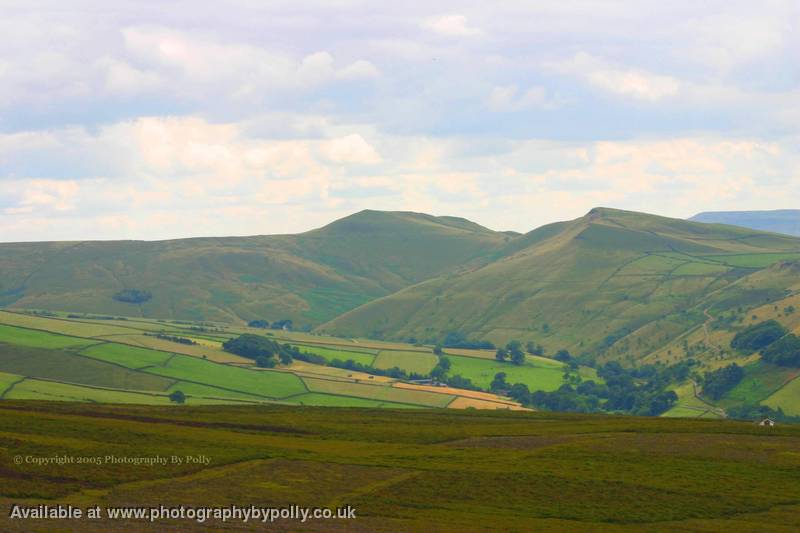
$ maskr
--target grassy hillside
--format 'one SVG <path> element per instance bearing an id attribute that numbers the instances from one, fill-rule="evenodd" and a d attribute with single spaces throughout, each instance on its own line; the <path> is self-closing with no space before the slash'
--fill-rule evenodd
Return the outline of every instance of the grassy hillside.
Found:
<path id="1" fill-rule="evenodd" d="M 393 339 L 413 337 L 430 341 L 440 339 L 447 331 L 460 331 L 472 337 L 503 343 L 511 339 L 530 340 L 543 344 L 550 354 L 564 347 L 573 353 L 633 361 L 653 353 L 708 321 L 706 309 L 752 308 L 783 299 L 793 292 L 791 276 L 782 275 L 778 266 L 800 260 L 800 239 L 728 226 L 704 224 L 616 210 L 599 208 L 572 222 L 546 226 L 510 242 L 503 255 L 490 264 L 468 271 L 443 275 L 366 304 L 319 327 L 319 332 Z"/>
<path id="2" fill-rule="evenodd" d="M 350 504 L 356 511 L 356 520 L 313 521 L 303 524 L 284 519 L 264 528 L 286 531 L 796 531 L 800 526 L 799 427 L 784 425 L 769 429 L 741 422 L 525 413 L 341 409 L 277 406 L 210 406 L 190 407 L 132 406 L 0 401 L 0 440 L 12 444 L 0 450 L 0 508 L 0 529 L 32 531 L 74 530 L 93 531 L 156 529 L 166 531 L 252 530 L 254 526 L 240 521 L 198 523 L 191 520 L 160 521 L 148 526 L 144 521 L 99 519 L 64 522 L 39 520 L 11 521 L 8 510 L 12 504 L 98 506 L 104 510 L 118 506 L 302 506 L 334 508 Z M 13 455 L 24 457 L 168 457 L 207 456 L 209 464 L 185 461 L 156 466 L 128 464 L 14 464 Z"/>
<path id="3" fill-rule="evenodd" d="M 363 211 L 314 231 L 296 235 L 188 239 L 153 242 L 132 241 L 0 244 L 0 305 L 22 308 L 32 308 L 181 319 L 239 321 L 257 318 L 271 320 L 292 319 L 297 326 L 320 323 L 370 300 L 465 265 L 495 252 L 512 237 L 454 217 L 436 217 L 413 213 Z M 125 289 L 148 291 L 153 297 L 139 304 L 115 300 L 114 295 Z"/>

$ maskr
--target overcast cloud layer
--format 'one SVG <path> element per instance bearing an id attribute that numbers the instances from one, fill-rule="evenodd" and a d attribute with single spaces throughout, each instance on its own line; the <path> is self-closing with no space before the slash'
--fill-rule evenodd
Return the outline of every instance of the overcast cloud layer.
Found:
<path id="1" fill-rule="evenodd" d="M 408 210 L 463 216 L 493 228 L 528 231 L 544 223 L 577 217 L 598 204 L 686 218 L 704 210 L 796 208 L 800 193 L 800 3 L 793 1 L 658 1 L 416 2 L 298 1 L 234 2 L 69 2 L 0 2 L 0 241 L 173 237 L 296 232 L 313 228 L 360 209 Z"/>

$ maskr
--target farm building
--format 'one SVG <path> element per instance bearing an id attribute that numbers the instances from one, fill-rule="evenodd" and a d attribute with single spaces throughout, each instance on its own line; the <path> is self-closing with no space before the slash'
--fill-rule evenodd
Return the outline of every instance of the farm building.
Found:
<path id="1" fill-rule="evenodd" d="M 769 418 L 766 418 L 762 420 L 757 424 L 760 426 L 772 427 L 775 426 L 775 421 Z"/>

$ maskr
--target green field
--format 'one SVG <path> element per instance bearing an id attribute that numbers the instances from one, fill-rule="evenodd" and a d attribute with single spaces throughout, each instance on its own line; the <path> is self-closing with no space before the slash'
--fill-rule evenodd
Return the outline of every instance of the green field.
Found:
<path id="1" fill-rule="evenodd" d="M 263 397 L 245 393 L 240 391 L 226 389 L 184 381 L 177 381 L 166 391 L 169 393 L 176 391 L 180 391 L 189 396 L 211 398 L 227 398 L 237 400 L 262 403 L 266 400 Z"/>
<path id="2" fill-rule="evenodd" d="M 413 408 L 418 407 L 413 405 L 361 398 L 329 394 L 313 393 L 308 393 L 290 398 L 291 403 L 301 405 L 316 406 L 339 407 L 355 407 L 386 408 Z"/>
<path id="3" fill-rule="evenodd" d="M 282 370 L 255 369 L 251 360 L 205 346 L 185 345 L 142 335 L 144 331 L 152 331 L 153 322 L 138 320 L 106 321 L 97 318 L 99 328 L 106 327 L 103 322 L 126 323 L 125 333 L 89 339 L 0 324 L 0 373 L 24 377 L 26 384 L 11 394 L 14 398 L 55 399 L 66 401 L 102 401 L 132 403 L 138 400 L 150 404 L 163 404 L 167 393 L 182 391 L 191 403 L 301 403 L 320 405 L 365 407 L 447 407 L 456 396 L 366 383 L 364 375 L 328 367 L 305 364 L 302 372 L 296 374 L 289 368 Z M 372 364 L 379 350 L 370 346 L 384 346 L 371 340 L 344 350 L 339 339 L 282 332 L 294 342 L 311 336 L 316 344 L 300 345 L 301 349 L 324 355 L 329 359 L 355 359 L 366 365 Z M 434 355 L 420 351 L 384 350 L 381 360 L 391 366 L 402 364 L 411 371 L 428 372 L 437 361 Z M 22 322 L 36 321 L 37 327 L 65 331 L 71 324 L 85 334 L 96 333 L 92 319 L 83 316 L 79 319 L 0 313 Z M 148 348 L 121 343 L 157 340 Z M 242 328 L 230 328 L 233 336 Z"/>
<path id="4" fill-rule="evenodd" d="M 759 361 L 744 367 L 745 377 L 719 401 L 720 405 L 724 407 L 743 403 L 756 404 L 770 396 L 790 379 L 798 374 L 798 369 L 793 369 L 772 365 Z"/>
<path id="5" fill-rule="evenodd" d="M 323 356 L 328 361 L 332 361 L 336 359 L 343 361 L 352 360 L 363 365 L 371 366 L 375 360 L 375 354 L 366 352 L 352 351 L 335 348 L 328 348 L 319 346 L 305 345 L 297 345 L 301 351 Z"/>
<path id="6" fill-rule="evenodd" d="M 795 378 L 781 388 L 771 396 L 762 402 L 764 404 L 776 409 L 781 408 L 786 414 L 794 416 L 800 416 L 800 378 Z"/>
<path id="7" fill-rule="evenodd" d="M 173 380 L 131 370 L 90 358 L 63 351 L 15 346 L 0 343 L 0 371 L 36 378 L 41 378 L 85 385 L 133 390 L 164 391 L 172 385 Z"/>
<path id="8" fill-rule="evenodd" d="M 140 348 L 127 345 L 109 343 L 105 343 L 89 347 L 79 352 L 83 355 L 123 366 L 127 368 L 138 369 L 155 366 L 162 365 L 173 355 L 168 353 L 145 348 Z"/>
<path id="9" fill-rule="evenodd" d="M 2 393 L 12 385 L 22 379 L 22 376 L 7 373 L 3 372 L 0 372 L 0 398 L 2 398 Z"/>
<path id="10" fill-rule="evenodd" d="M 507 374 L 506 381 L 511 384 L 518 383 L 525 383 L 531 391 L 541 390 L 546 391 L 554 391 L 563 384 L 563 364 L 548 359 L 546 363 L 538 359 L 529 358 L 524 365 L 515 365 L 507 362 L 462 356 L 447 355 L 451 362 L 451 373 L 467 378 L 480 387 L 487 389 L 496 374 L 503 371 Z"/>
<path id="11" fill-rule="evenodd" d="M 0 325 L 0 342 L 27 347 L 38 348 L 46 348 L 55 349 L 89 345 L 96 341 L 41 331 L 22 328 L 4 325 Z"/>
<path id="12" fill-rule="evenodd" d="M 380 369 L 389 369 L 395 367 L 410 373 L 416 373 L 422 375 L 426 375 L 438 364 L 438 357 L 432 353 L 428 353 L 401 351 L 381 351 L 376 358 L 373 366 Z"/>
<path id="13" fill-rule="evenodd" d="M 102 389 L 56 382 L 27 379 L 17 384 L 3 398 L 7 400 L 49 400 L 102 403 L 124 403 L 158 405 L 167 405 L 171 403 L 168 397 L 164 395 Z"/>
<path id="14" fill-rule="evenodd" d="M 280 406 L 204 406 L 194 407 L 130 406 L 0 401 L 0 441 L 14 443 L 12 448 L 0 448 L 0 507 L 7 510 L 12 503 L 93 506 L 223 505 L 322 506 L 353 505 L 357 521 L 317 521 L 303 526 L 288 520 L 273 525 L 282 530 L 399 532 L 404 531 L 470 532 L 485 531 L 793 531 L 800 529 L 800 427 L 784 425 L 769 429 L 731 421 L 498 412 L 346 409 Z M 160 466 L 57 464 L 42 465 L 14 464 L 14 456 L 208 456 L 211 464 L 187 463 Z M 240 523 L 213 521 L 201 525 L 185 520 L 148 524 L 132 520 L 112 522 L 101 520 L 80 522 L 82 532 L 155 529 L 163 531 L 253 529 Z M 7 511 L 0 514 L 0 530 L 9 531 L 74 530 L 75 523 L 48 521 L 12 521 Z"/>
<path id="15" fill-rule="evenodd" d="M 307 392 L 302 380 L 293 374 L 286 372 L 247 369 L 220 364 L 188 356 L 176 355 L 170 359 L 166 365 L 147 368 L 148 372 L 177 379 L 238 391 L 275 399 Z"/>

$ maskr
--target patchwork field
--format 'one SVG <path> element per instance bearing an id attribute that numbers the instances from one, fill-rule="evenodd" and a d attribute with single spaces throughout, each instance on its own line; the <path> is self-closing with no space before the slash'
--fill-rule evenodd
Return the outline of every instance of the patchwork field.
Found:
<path id="1" fill-rule="evenodd" d="M 288 520 L 277 521 L 271 528 L 283 531 L 649 531 L 796 531 L 800 526 L 800 455 L 800 428 L 793 426 L 766 428 L 739 422 L 483 411 L 342 409 L 278 406 L 222 406 L 172 407 L 0 401 L 0 442 L 14 441 L 14 450 L 0 447 L 0 507 L 7 510 L 12 503 L 91 506 L 257 505 L 354 506 L 356 520 L 312 521 L 304 525 Z M 14 464 L 12 454 L 27 456 L 207 456 L 211 464 L 189 463 L 159 465 L 107 464 L 89 468 L 80 464 L 46 465 Z M 11 521 L 7 512 L 0 513 L 0 529 L 49 532 L 60 527 L 84 531 L 143 530 L 149 525 L 133 519 L 116 521 L 90 520 L 79 522 Z M 149 529 L 164 531 L 252 530 L 252 524 L 177 520 L 156 522 Z"/>
<path id="2" fill-rule="evenodd" d="M 420 374 L 424 375 L 430 372 L 438 363 L 438 357 L 432 353 L 413 352 L 405 351 L 380 351 L 372 365 L 378 368 L 385 369 L 397 367 L 407 372 Z"/>
<path id="3" fill-rule="evenodd" d="M 354 383 L 312 378 L 306 378 L 305 382 L 310 391 L 363 398 L 431 407 L 445 407 L 454 400 L 456 396 L 447 394 L 441 394 L 419 390 L 409 389 L 402 389 L 386 385 Z"/>
<path id="4" fill-rule="evenodd" d="M 770 397 L 773 393 L 800 374 L 800 369 L 780 367 L 759 361 L 754 363 L 744 366 L 745 377 L 719 401 L 720 405 L 725 406 L 733 405 L 742 403 L 755 404 Z"/>
<path id="5" fill-rule="evenodd" d="M 786 414 L 794 416 L 800 416 L 800 378 L 796 378 L 786 384 L 762 403 L 774 408 L 781 408 Z"/>
<path id="6" fill-rule="evenodd" d="M 460 356 L 448 356 L 451 362 L 452 372 L 469 379 L 480 387 L 487 388 L 497 373 L 506 372 L 506 382 L 511 383 L 524 383 L 532 390 L 539 390 L 550 391 L 555 390 L 563 384 L 563 364 L 548 360 L 546 364 L 538 359 L 529 358 L 524 365 L 519 366 L 488 359 Z"/>
<path id="7" fill-rule="evenodd" d="M 472 399 L 472 392 L 453 389 L 429 391 L 414 385 L 396 389 L 396 380 L 341 368 L 295 361 L 289 366 L 272 369 L 255 368 L 253 361 L 223 351 L 216 340 L 206 345 L 187 345 L 147 335 L 157 332 L 175 336 L 196 338 L 197 329 L 220 331 L 221 326 L 196 326 L 170 323 L 161 331 L 156 321 L 92 319 L 86 316 L 71 318 L 65 313 L 56 317 L 0 312 L 0 373 L 6 377 L 5 398 L 95 402 L 170 404 L 169 394 L 180 391 L 188 404 L 247 403 L 276 403 L 362 407 L 447 407 L 463 394 Z M 355 360 L 368 367 L 378 359 L 388 368 L 399 366 L 411 372 L 428 372 L 436 363 L 436 357 L 421 350 L 380 350 L 353 342 L 344 350 L 340 345 L 348 341 L 291 333 L 294 344 L 304 351 L 321 355 L 328 360 Z M 478 404 L 456 403 L 454 407 L 516 408 L 516 403 L 489 394 L 490 401 Z M 248 328 L 229 328 L 222 338 L 232 337 Z M 92 337 L 64 335 L 74 323 L 75 330 Z M 123 328 L 124 333 L 109 333 L 109 328 Z M 298 340 L 312 338 L 314 343 L 302 344 Z M 271 331 L 258 333 L 277 338 Z"/>
<path id="8" fill-rule="evenodd" d="M 376 357 L 375 352 L 364 352 L 322 347 L 314 345 L 298 345 L 302 351 L 322 356 L 329 361 L 337 359 L 343 361 L 352 360 L 363 365 L 373 365 Z"/>

